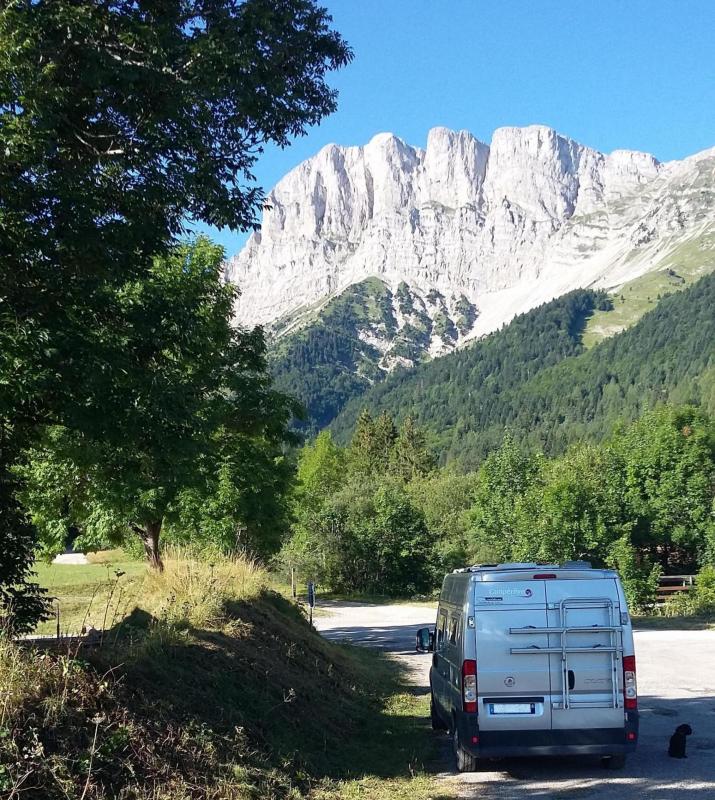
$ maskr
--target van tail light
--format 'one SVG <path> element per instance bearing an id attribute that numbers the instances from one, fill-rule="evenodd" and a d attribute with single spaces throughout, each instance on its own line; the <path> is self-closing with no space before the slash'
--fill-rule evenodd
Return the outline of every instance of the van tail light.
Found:
<path id="1" fill-rule="evenodd" d="M 624 705 L 625 709 L 633 710 L 637 709 L 637 689 L 635 656 L 623 656 L 623 662 L 624 684 Z"/>
<path id="2" fill-rule="evenodd" d="M 477 676 L 476 674 L 477 664 L 476 660 L 464 660 L 462 666 L 462 682 L 463 704 L 463 711 L 470 713 L 477 713 Z"/>

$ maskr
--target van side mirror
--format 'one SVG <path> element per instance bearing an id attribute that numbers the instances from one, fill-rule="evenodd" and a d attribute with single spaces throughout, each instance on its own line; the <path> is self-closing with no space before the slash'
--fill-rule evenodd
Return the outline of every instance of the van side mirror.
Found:
<path id="1" fill-rule="evenodd" d="M 428 628 L 422 628 L 417 631 L 416 638 L 416 650 L 419 652 L 432 652 L 434 649 L 434 633 Z"/>

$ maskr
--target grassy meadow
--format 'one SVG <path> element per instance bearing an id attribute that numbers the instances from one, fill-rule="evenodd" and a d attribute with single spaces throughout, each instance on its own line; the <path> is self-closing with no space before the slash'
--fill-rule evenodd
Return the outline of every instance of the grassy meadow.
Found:
<path id="1" fill-rule="evenodd" d="M 715 245 L 712 237 L 703 237 L 702 239 L 680 245 L 664 259 L 662 268 L 645 274 L 628 282 L 611 295 L 614 306 L 610 311 L 596 311 L 589 319 L 583 334 L 583 343 L 588 349 L 603 340 L 632 326 L 647 312 L 653 309 L 662 297 L 684 289 L 694 284 L 699 278 L 715 269 L 715 259 L 709 260 L 703 258 L 703 251 L 712 249 Z"/>
<path id="2" fill-rule="evenodd" d="M 86 628 L 104 629 L 125 614 L 130 605 L 137 599 L 146 571 L 143 560 L 133 559 L 120 550 L 114 550 L 88 555 L 91 563 L 84 565 L 56 564 L 38 562 L 34 567 L 38 583 L 47 590 L 53 601 L 53 611 L 55 616 L 59 610 L 59 626 L 62 634 L 75 634 Z M 55 634 L 57 627 L 57 616 L 40 624 L 37 629 L 37 634 Z"/>

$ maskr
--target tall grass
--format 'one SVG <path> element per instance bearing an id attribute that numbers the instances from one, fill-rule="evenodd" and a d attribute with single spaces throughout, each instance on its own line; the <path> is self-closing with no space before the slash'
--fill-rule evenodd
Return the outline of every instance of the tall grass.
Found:
<path id="1" fill-rule="evenodd" d="M 31 693 L 39 675 L 31 673 L 39 672 L 39 662 L 33 670 L 33 666 L 17 647 L 3 631 L 0 635 L 0 729 L 6 729 L 10 721 Z M 28 675 L 28 667 L 32 669 Z"/>
<path id="2" fill-rule="evenodd" d="M 12 728 L 12 723 L 22 708 L 30 704 L 40 704 L 44 724 L 49 724 L 60 714 L 71 693 L 76 694 L 82 683 L 82 664 L 71 652 L 61 654 L 30 650 L 14 642 L 4 633 L 0 633 L 0 731 Z"/>
<path id="3" fill-rule="evenodd" d="M 268 574 L 254 561 L 244 556 L 228 557 L 220 554 L 210 558 L 195 555 L 189 549 L 173 548 L 165 552 L 163 572 L 149 571 L 143 583 L 141 605 L 161 621 L 171 624 L 188 624 L 197 628 L 219 627 L 227 621 L 230 604 L 257 596 L 268 584 Z"/>
<path id="4" fill-rule="evenodd" d="M 253 561 L 243 556 L 231 557 L 218 553 L 212 555 L 194 552 L 188 548 L 169 547 L 165 554 L 165 571 L 161 574 L 149 569 L 140 561 L 128 561 L 119 550 L 109 554 L 94 554 L 91 565 L 38 565 L 38 577 L 54 599 L 59 612 L 60 631 L 64 634 L 79 634 L 83 628 L 101 630 L 115 627 L 136 608 L 143 610 L 157 619 L 168 623 L 183 622 L 197 627 L 221 623 L 228 603 L 253 597 L 269 583 L 268 575 Z M 54 634 L 57 622 L 53 619 L 38 626 L 37 633 Z"/>

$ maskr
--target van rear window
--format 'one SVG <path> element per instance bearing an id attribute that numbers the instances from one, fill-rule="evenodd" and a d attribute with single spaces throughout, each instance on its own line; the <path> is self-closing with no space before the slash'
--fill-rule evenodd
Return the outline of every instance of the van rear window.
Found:
<path id="1" fill-rule="evenodd" d="M 447 630 L 447 617 L 446 613 L 442 611 L 439 615 L 437 631 L 437 640 L 435 649 L 440 652 L 443 648 L 445 643 Z"/>
<path id="2" fill-rule="evenodd" d="M 450 620 L 449 629 L 449 642 L 452 644 L 456 644 L 457 639 L 458 625 L 458 618 L 455 617 Z"/>

